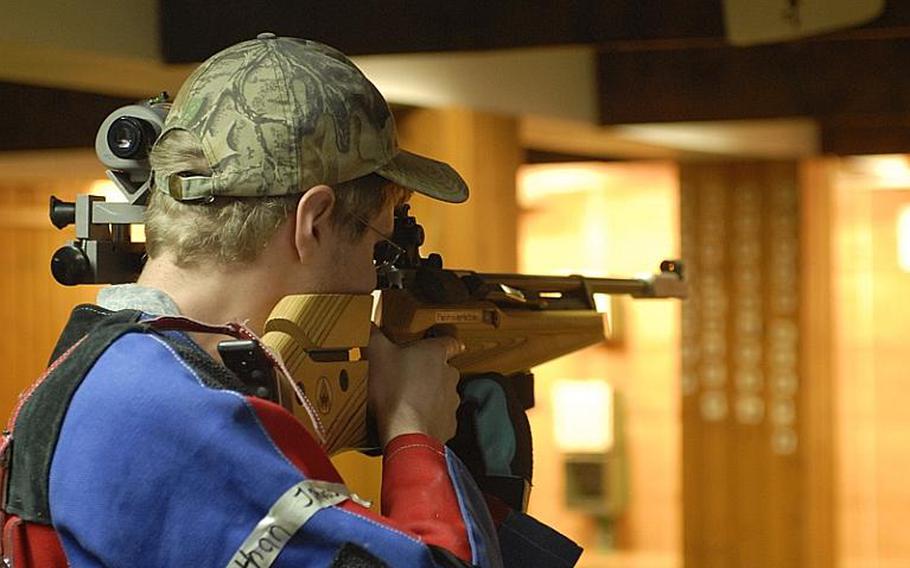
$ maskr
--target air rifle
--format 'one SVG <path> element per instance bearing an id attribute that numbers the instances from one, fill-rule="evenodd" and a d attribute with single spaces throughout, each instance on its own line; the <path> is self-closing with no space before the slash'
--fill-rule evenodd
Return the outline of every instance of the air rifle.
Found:
<path id="1" fill-rule="evenodd" d="M 351 419 L 366 412 L 366 362 L 360 355 L 369 343 L 371 318 L 392 341 L 404 345 L 424 338 L 445 335 L 458 336 L 466 350 L 449 361 L 467 381 L 473 376 L 493 374 L 507 378 L 525 411 L 534 405 L 532 367 L 604 340 L 604 318 L 597 308 L 596 295 L 628 295 L 634 298 L 685 298 L 687 291 L 680 262 L 664 260 L 657 275 L 640 279 L 539 276 L 516 274 L 490 274 L 443 268 L 440 254 L 421 257 L 419 250 L 425 234 L 406 204 L 396 209 L 393 242 L 405 252 L 389 265 L 377 250 L 379 271 L 378 304 L 368 295 L 315 295 L 289 296 L 280 301 L 266 322 L 263 340 L 283 356 L 305 398 L 294 392 L 293 385 L 278 386 L 279 400 L 306 424 L 322 422 L 326 430 L 320 434 L 330 451 L 376 449 L 366 420 Z"/>
<path id="2" fill-rule="evenodd" d="M 539 276 L 516 274 L 493 274 L 444 268 L 439 253 L 424 258 L 418 253 L 425 232 L 410 213 L 408 204 L 396 209 L 394 240 L 405 252 L 394 266 L 381 275 L 379 287 L 381 291 L 378 321 L 385 334 L 398 343 L 407 343 L 427 336 L 456 334 L 466 347 L 465 352 L 455 357 L 451 363 L 464 374 L 493 372 L 505 375 L 524 374 L 535 366 L 604 340 L 603 316 L 597 309 L 596 295 L 628 295 L 634 298 L 685 298 L 687 290 L 680 262 L 664 260 L 658 274 L 647 278 L 633 279 L 574 276 Z"/>

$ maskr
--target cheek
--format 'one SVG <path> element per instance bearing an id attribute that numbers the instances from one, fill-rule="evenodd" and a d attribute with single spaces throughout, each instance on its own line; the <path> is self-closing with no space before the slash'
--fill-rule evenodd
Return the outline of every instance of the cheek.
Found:
<path id="1" fill-rule="evenodd" d="M 373 263 L 373 246 L 357 246 L 347 249 L 344 263 L 345 281 L 343 285 L 354 293 L 367 293 L 372 291 L 376 285 L 376 272 Z"/>
<path id="2" fill-rule="evenodd" d="M 333 251 L 328 260 L 329 264 L 326 273 L 330 280 L 327 288 L 338 293 L 362 294 L 372 292 L 376 285 L 376 272 L 373 263 L 373 245 L 372 240 L 366 240 L 354 243 L 342 243 Z"/>

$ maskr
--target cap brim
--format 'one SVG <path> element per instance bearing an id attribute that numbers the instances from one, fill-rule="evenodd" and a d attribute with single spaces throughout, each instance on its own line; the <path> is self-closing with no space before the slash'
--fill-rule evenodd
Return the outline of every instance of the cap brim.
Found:
<path id="1" fill-rule="evenodd" d="M 403 187 L 442 201 L 454 203 L 460 203 L 466 201 L 469 195 L 468 186 L 462 177 L 448 164 L 402 150 L 389 162 L 374 172 Z"/>

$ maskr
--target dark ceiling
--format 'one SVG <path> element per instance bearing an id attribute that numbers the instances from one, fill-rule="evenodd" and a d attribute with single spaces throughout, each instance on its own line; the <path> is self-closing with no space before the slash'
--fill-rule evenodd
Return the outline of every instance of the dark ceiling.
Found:
<path id="1" fill-rule="evenodd" d="M 724 39 L 722 0 L 501 0 L 494 2 L 475 0 L 422 1 L 418 0 L 276 0 L 254 3 L 236 0 L 160 0 L 162 55 L 168 63 L 198 62 L 228 45 L 266 31 L 324 41 L 351 55 L 412 52 L 483 50 L 534 46 L 589 45 L 596 49 L 600 123 L 619 124 L 810 117 L 820 123 L 822 152 L 833 154 L 910 152 L 910 2 L 888 0 L 883 15 L 864 26 L 792 42 L 735 48 Z M 121 104 L 119 99 L 59 90 L 0 83 L 0 94 L 6 109 L 33 108 L 37 101 L 48 100 L 48 122 L 59 127 L 35 128 L 28 112 L 5 112 L 0 125 L 5 132 L 32 132 L 28 139 L 4 137 L 0 149 L 66 147 L 87 139 L 108 110 Z"/>
<path id="2" fill-rule="evenodd" d="M 720 0 L 390 0 L 275 0 L 253 4 L 240 0 L 160 0 L 163 54 L 166 61 L 177 63 L 201 61 L 217 50 L 267 30 L 286 36 L 307 38 L 327 43 L 350 55 L 465 50 L 484 50 L 519 47 L 665 39 L 722 38 L 724 31 Z"/>
<path id="3" fill-rule="evenodd" d="M 252 9 L 248 1 L 161 0 L 163 56 L 170 62 L 199 61 L 223 47 L 265 31 L 320 40 L 353 55 L 385 53 L 480 50 L 536 46 L 591 45 L 597 49 L 600 123 L 611 124 L 812 117 L 821 124 L 823 152 L 837 154 L 910 151 L 910 2 L 890 0 L 880 18 L 864 26 L 798 41 L 751 47 L 733 47 L 724 40 L 722 0 L 498 0 L 456 0 L 442 1 L 362 0 L 350 3 L 333 0 L 281 0 L 264 2 Z"/>
<path id="4" fill-rule="evenodd" d="M 0 113 L 0 151 L 36 150 L 81 147 L 93 147 L 99 126 L 112 111 L 127 104 L 132 104 L 135 100 L 85 92 L 0 82 L 0 98 L 4 111 Z"/>

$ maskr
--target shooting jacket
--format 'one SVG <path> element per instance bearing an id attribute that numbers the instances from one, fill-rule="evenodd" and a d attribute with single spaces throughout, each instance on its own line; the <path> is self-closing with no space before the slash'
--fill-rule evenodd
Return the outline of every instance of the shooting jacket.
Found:
<path id="1" fill-rule="evenodd" d="M 299 421 L 277 404 L 249 395 L 233 374 L 209 356 L 182 332 L 127 327 L 101 352 L 74 391 L 52 442 L 46 493 L 47 510 L 71 566 L 389 566 L 422 567 L 470 564 L 492 568 L 502 565 L 496 530 L 482 496 L 459 459 L 437 440 L 421 434 L 402 435 L 391 441 L 383 453 L 382 514 L 373 511 L 347 490 L 328 457 Z M 169 309 L 160 292 L 133 287 L 111 289 L 100 299 L 115 307 L 133 307 L 134 312 L 112 312 L 96 306 L 77 306 L 54 355 L 79 356 L 78 338 L 114 325 L 141 325 L 145 309 Z M 19 494 L 11 492 L 12 512 L 29 521 L 28 512 L 42 509 L 14 503 Z"/>

